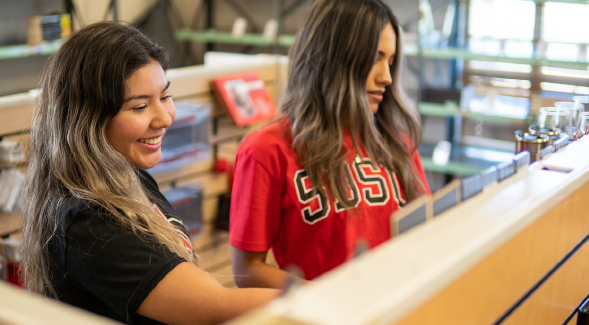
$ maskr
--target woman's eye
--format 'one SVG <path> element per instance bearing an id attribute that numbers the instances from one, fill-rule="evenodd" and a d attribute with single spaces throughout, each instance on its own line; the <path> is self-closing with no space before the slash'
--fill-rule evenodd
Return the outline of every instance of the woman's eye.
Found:
<path id="1" fill-rule="evenodd" d="M 168 95 L 162 98 L 160 99 L 163 101 L 165 101 L 172 98 L 172 95 Z"/>
<path id="2" fill-rule="evenodd" d="M 147 106 L 146 105 L 142 105 L 144 106 L 141 106 L 133 108 L 133 110 L 137 112 L 141 112 L 144 111 Z"/>

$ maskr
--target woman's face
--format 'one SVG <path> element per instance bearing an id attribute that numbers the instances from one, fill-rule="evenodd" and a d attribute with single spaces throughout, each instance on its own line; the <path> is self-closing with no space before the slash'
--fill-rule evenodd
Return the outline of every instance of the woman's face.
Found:
<path id="1" fill-rule="evenodd" d="M 396 35 L 391 24 L 389 22 L 382 31 L 380 39 L 377 58 L 367 78 L 366 87 L 369 105 L 373 113 L 377 112 L 380 103 L 382 102 L 385 88 L 392 83 L 390 68 L 393 62 L 396 51 Z"/>
<path id="2" fill-rule="evenodd" d="M 149 64 L 136 71 L 127 79 L 127 89 L 125 93 L 125 100 L 120 110 L 108 124 L 106 130 L 106 136 L 111 145 L 129 161 L 133 166 L 146 169 L 154 167 L 159 161 L 161 156 L 161 140 L 174 119 L 176 114 L 175 107 L 169 91 L 169 83 L 162 68 L 158 62 L 152 60 Z"/>

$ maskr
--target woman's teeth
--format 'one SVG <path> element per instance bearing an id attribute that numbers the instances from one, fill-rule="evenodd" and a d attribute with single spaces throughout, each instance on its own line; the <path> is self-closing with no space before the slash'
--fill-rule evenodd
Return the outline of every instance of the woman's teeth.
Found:
<path id="1" fill-rule="evenodd" d="M 159 136 L 161 137 L 146 139 L 140 139 L 137 141 L 144 143 L 154 145 L 154 144 L 158 144 L 161 140 L 162 136 Z"/>

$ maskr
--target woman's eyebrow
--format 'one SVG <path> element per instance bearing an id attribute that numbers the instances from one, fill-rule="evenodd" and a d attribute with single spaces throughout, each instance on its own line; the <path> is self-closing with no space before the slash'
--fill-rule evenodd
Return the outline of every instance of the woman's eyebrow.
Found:
<path id="1" fill-rule="evenodd" d="M 379 55 L 383 57 L 387 57 L 386 56 L 385 52 L 379 50 L 378 52 L 378 56 Z M 396 53 L 395 51 L 394 53 L 392 53 L 390 57 L 394 57 Z"/>
<path id="2" fill-rule="evenodd" d="M 162 93 L 166 91 L 169 87 L 171 83 L 172 82 L 168 81 L 166 86 L 162 91 Z"/>
<path id="3" fill-rule="evenodd" d="M 128 102 L 132 100 L 141 99 L 148 99 L 152 97 L 151 95 L 135 95 L 137 96 L 132 96 L 125 99 L 124 102 L 124 103 Z"/>
<path id="4" fill-rule="evenodd" d="M 124 102 L 125 103 L 132 100 L 141 99 L 147 99 L 153 97 L 150 95 L 135 95 L 137 96 L 132 96 L 125 99 Z M 170 86 L 170 82 L 168 81 L 166 86 L 162 91 L 162 93 L 166 91 L 169 87 Z"/>

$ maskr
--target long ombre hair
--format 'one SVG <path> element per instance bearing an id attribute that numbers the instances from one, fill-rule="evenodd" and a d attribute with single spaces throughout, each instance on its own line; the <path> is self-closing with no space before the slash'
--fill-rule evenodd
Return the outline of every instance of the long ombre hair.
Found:
<path id="1" fill-rule="evenodd" d="M 355 149 L 359 152 L 359 143 L 362 144 L 372 161 L 383 165 L 398 176 L 406 199 L 414 199 L 424 192 L 424 184 L 416 175 L 411 157 L 421 143 L 422 131 L 419 115 L 408 99 L 401 87 L 400 78 L 402 63 L 402 32 L 391 10 L 379 0 L 316 0 L 309 11 L 289 53 L 289 75 L 283 105 L 283 114 L 290 119 L 293 150 L 297 153 L 300 166 L 306 170 L 315 189 L 326 196 L 325 186 L 336 200 L 350 207 L 346 162 L 349 148 L 344 148 L 344 133 L 349 130 Z M 392 84 L 388 86 L 376 114 L 371 112 L 367 97 L 366 80 L 376 60 L 382 30 L 390 22 L 396 34 L 396 52 L 391 70 Z"/>
<path id="2" fill-rule="evenodd" d="M 106 137 L 106 126 L 123 105 L 127 78 L 152 60 L 157 61 L 166 71 L 168 59 L 165 50 L 151 41 L 135 28 L 111 22 L 100 22 L 88 26 L 68 38 L 47 64 L 41 80 L 41 91 L 33 114 L 29 152 L 30 161 L 25 181 L 22 215 L 24 219 L 22 258 L 25 285 L 29 290 L 41 293 L 47 293 L 57 298 L 51 283 L 49 268 L 48 244 L 59 224 L 58 215 L 59 207 L 74 198 L 94 203 L 105 209 L 124 227 L 137 233 L 147 234 L 186 260 L 196 263 L 195 258 L 186 250 L 174 228 L 151 208 L 152 204 L 130 162 L 112 147 Z"/>

